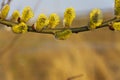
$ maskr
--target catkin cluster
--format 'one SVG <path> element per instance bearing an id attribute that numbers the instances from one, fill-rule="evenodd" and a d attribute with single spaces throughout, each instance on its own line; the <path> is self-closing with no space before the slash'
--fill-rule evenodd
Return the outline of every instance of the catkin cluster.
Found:
<path id="1" fill-rule="evenodd" d="M 13 11 L 12 16 L 11 14 L 11 19 L 9 19 L 13 22 L 17 23 L 17 24 L 11 27 L 13 32 L 18 34 L 19 33 L 24 33 L 28 32 L 29 26 L 28 27 L 27 23 L 30 19 L 34 17 L 34 14 L 32 10 L 29 6 L 28 6 L 24 8 L 22 12 L 22 14 L 19 14 L 21 13 L 17 10 Z M 48 16 L 42 13 L 43 14 L 40 14 L 36 20 L 35 24 L 34 22 L 33 25 L 33 29 L 37 32 L 41 32 L 42 30 L 49 29 L 53 29 L 57 27 L 57 26 L 60 22 L 60 17 L 55 13 L 53 13 Z M 76 15 L 75 12 L 74 8 L 70 7 L 71 8 L 67 8 L 64 13 L 64 18 L 63 23 L 64 27 L 62 28 L 68 28 L 63 30 L 64 31 L 58 31 L 54 32 L 55 37 L 59 39 L 63 39 L 61 40 L 67 39 L 72 32 L 69 28 L 71 26 L 74 19 Z M 7 16 L 10 9 L 10 7 L 8 4 L 4 6 L 0 13 L 0 19 L 5 20 Z"/>
<path id="2" fill-rule="evenodd" d="M 63 26 L 60 31 L 57 27 L 58 24 L 59 26 L 60 21 L 60 17 L 55 13 L 53 13 L 48 16 L 44 14 L 43 13 L 39 15 L 35 22 L 32 26 L 28 26 L 27 23 L 30 19 L 34 17 L 34 14 L 32 10 L 29 6 L 28 6 L 23 9 L 22 13 L 21 13 L 17 10 L 13 11 L 12 15 L 11 16 L 10 21 L 16 23 L 16 24 L 11 26 L 11 28 L 13 32 L 18 34 L 23 33 L 29 32 L 29 28 L 30 29 L 34 30 L 34 32 L 42 32 L 44 30 L 55 30 L 52 33 L 54 34 L 55 38 L 62 40 L 67 39 L 74 31 L 70 28 L 76 16 L 76 12 L 75 12 L 74 8 L 70 7 L 71 8 L 66 8 L 65 13 L 64 11 Z M 91 11 L 89 15 L 89 21 L 86 29 L 89 30 L 91 30 L 101 27 L 104 22 L 103 19 L 103 15 L 101 10 L 97 8 L 96 8 L 92 10 Z M 6 18 L 9 12 L 10 8 L 11 7 L 7 4 L 1 9 L 0 14 L 0 20 L 6 20 Z M 117 20 L 120 19 L 120 0 L 115 0 L 114 9 L 115 17 Z M 110 29 L 117 31 L 120 31 L 120 22 L 118 21 L 114 21 L 110 23 Z"/>

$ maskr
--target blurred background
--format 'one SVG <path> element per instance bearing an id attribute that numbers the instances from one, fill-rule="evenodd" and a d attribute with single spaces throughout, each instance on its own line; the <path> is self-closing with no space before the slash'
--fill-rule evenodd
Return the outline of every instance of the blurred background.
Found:
<path id="1" fill-rule="evenodd" d="M 46 34 L 30 33 L 30 32 L 23 34 L 16 34 L 11 31 L 8 30 L 5 25 L 0 25 L 0 76 L 0 80 L 120 80 L 120 38 L 119 36 L 120 32 L 115 32 L 111 31 L 107 28 L 104 28 L 87 32 L 83 32 L 76 34 L 72 34 L 70 38 L 66 40 L 59 40 L 55 39 L 53 35 Z M 1 9 L 4 4 L 8 3 L 11 7 L 11 9 L 9 13 L 8 18 L 9 19 L 13 11 L 17 9 L 18 10 L 22 13 L 22 9 L 26 6 L 30 6 L 33 10 L 35 14 L 35 17 L 29 21 L 29 23 L 34 22 L 37 17 L 40 13 L 44 13 L 48 15 L 52 13 L 57 13 L 61 18 L 60 26 L 62 27 L 62 20 L 64 12 L 64 10 L 68 7 L 74 7 L 77 13 L 77 16 L 74 21 L 72 25 L 73 27 L 77 27 L 88 24 L 89 18 L 89 12 L 94 8 L 98 8 L 102 9 L 104 17 L 104 21 L 110 19 L 115 16 L 114 15 L 114 0 L 104 1 L 106 0 L 91 0 L 93 1 L 87 0 L 48 0 L 14 0 L 0 0 L 1 7 Z"/>

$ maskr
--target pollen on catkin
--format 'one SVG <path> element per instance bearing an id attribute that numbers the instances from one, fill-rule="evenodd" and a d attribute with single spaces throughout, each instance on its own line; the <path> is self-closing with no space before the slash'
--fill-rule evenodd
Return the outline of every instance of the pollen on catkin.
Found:
<path id="1" fill-rule="evenodd" d="M 16 10 L 12 13 L 11 20 L 12 21 L 16 22 L 20 16 L 20 12 L 17 10 Z"/>
<path id="2" fill-rule="evenodd" d="M 112 25 L 115 31 L 120 31 L 120 22 L 113 22 L 113 24 Z"/>
<path id="3" fill-rule="evenodd" d="M 115 14 L 117 18 L 119 17 L 120 19 L 120 0 L 115 0 L 114 9 Z"/>
<path id="4" fill-rule="evenodd" d="M 61 40 L 65 40 L 69 38 L 72 33 L 73 32 L 69 29 L 67 29 L 65 30 L 56 32 L 55 34 L 55 38 Z"/>
<path id="5" fill-rule="evenodd" d="M 38 31 L 38 32 L 42 30 L 42 29 L 48 25 L 49 21 L 46 15 L 44 14 L 40 14 L 38 17 L 37 22 L 36 20 L 35 27 L 36 31 Z"/>
<path id="6" fill-rule="evenodd" d="M 64 13 L 64 17 L 63 24 L 65 27 L 70 27 L 76 15 L 74 8 L 70 7 L 72 8 L 67 8 Z"/>
<path id="7" fill-rule="evenodd" d="M 60 20 L 59 16 L 57 14 L 53 13 L 49 16 L 49 23 L 48 28 L 54 28 L 59 24 Z"/>
<path id="8" fill-rule="evenodd" d="M 15 33 L 26 33 L 28 29 L 28 26 L 23 22 L 22 22 L 17 25 L 12 26 L 12 31 Z"/>
<path id="9" fill-rule="evenodd" d="M 103 18 L 102 13 L 100 9 L 94 8 L 96 9 L 93 9 L 90 13 L 90 17 L 89 28 L 91 29 L 95 29 L 96 27 L 101 25 L 103 21 Z"/>
<path id="10" fill-rule="evenodd" d="M 21 14 L 20 20 L 21 22 L 25 22 L 25 23 L 34 16 L 34 14 L 31 8 L 28 6 L 29 7 L 25 7 L 22 12 L 22 16 Z"/>
<path id="11" fill-rule="evenodd" d="M 7 16 L 9 12 L 10 8 L 10 7 L 7 3 L 2 9 L 0 13 L 0 17 L 1 19 L 5 19 Z"/>

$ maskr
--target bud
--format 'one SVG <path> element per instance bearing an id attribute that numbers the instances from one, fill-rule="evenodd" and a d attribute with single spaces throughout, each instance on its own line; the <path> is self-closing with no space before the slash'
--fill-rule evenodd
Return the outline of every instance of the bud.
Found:
<path id="1" fill-rule="evenodd" d="M 76 14 L 74 8 L 67 8 L 65 12 L 64 13 L 64 18 L 63 23 L 65 27 L 70 27 L 72 23 L 74 18 L 75 18 Z"/>
<path id="2" fill-rule="evenodd" d="M 65 30 L 56 32 L 55 34 L 55 38 L 59 39 L 60 40 L 65 40 L 70 37 L 70 36 L 72 33 L 73 32 L 69 29 L 67 29 Z"/>
<path id="3" fill-rule="evenodd" d="M 48 28 L 54 28 L 59 24 L 60 20 L 58 15 L 54 13 L 50 15 L 49 20 L 49 24 Z"/>
<path id="4" fill-rule="evenodd" d="M 19 24 L 12 27 L 12 31 L 15 33 L 26 33 L 28 29 L 27 25 L 23 22 L 19 23 Z"/>
<path id="5" fill-rule="evenodd" d="M 97 9 L 93 9 L 90 13 L 90 17 L 89 28 L 91 29 L 95 29 L 96 27 L 101 25 L 103 21 L 103 18 L 101 10 L 96 8 Z"/>
<path id="6" fill-rule="evenodd" d="M 120 0 L 115 0 L 114 9 L 116 17 L 120 17 Z"/>
<path id="7" fill-rule="evenodd" d="M 48 25 L 49 21 L 46 15 L 44 14 L 40 14 L 35 24 L 36 31 L 40 31 L 45 27 Z"/>
<path id="8" fill-rule="evenodd" d="M 31 18 L 35 15 L 34 14 L 31 8 L 29 7 L 25 7 L 22 12 L 21 19 L 20 17 L 21 21 L 20 19 L 21 22 L 25 22 L 25 23 Z"/>
<path id="9" fill-rule="evenodd" d="M 7 3 L 2 9 L 0 14 L 0 18 L 3 19 L 5 19 L 7 16 L 10 9 L 10 7 Z"/>
<path id="10" fill-rule="evenodd" d="M 120 22 L 113 22 L 113 24 L 112 25 L 115 31 L 120 31 Z"/>
<path id="11" fill-rule="evenodd" d="M 16 10 L 12 13 L 11 20 L 15 22 L 16 22 L 20 16 L 20 14 L 18 10 Z"/>

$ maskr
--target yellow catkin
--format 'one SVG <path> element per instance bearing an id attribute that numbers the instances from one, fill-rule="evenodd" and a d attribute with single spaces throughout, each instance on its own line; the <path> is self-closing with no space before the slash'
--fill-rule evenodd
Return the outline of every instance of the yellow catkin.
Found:
<path id="1" fill-rule="evenodd" d="M 16 10 L 12 13 L 11 20 L 16 22 L 20 16 L 20 14 L 18 10 Z"/>
<path id="2" fill-rule="evenodd" d="M 64 13 L 64 18 L 63 23 L 65 27 L 70 27 L 76 15 L 74 8 L 67 8 Z"/>
<path id="3" fill-rule="evenodd" d="M 103 21 L 103 18 L 102 13 L 100 9 L 94 8 L 96 9 L 93 9 L 90 13 L 90 17 L 89 28 L 91 29 L 95 29 L 96 27 L 101 25 Z"/>
<path id="4" fill-rule="evenodd" d="M 50 15 L 49 18 L 49 24 L 48 28 L 54 28 L 59 24 L 60 20 L 58 15 L 54 13 Z"/>
<path id="5" fill-rule="evenodd" d="M 40 14 L 38 17 L 38 18 L 35 24 L 36 31 L 40 31 L 45 27 L 48 25 L 49 21 L 46 15 L 44 14 Z"/>
<path id="6" fill-rule="evenodd" d="M 12 31 L 15 33 L 26 33 L 28 29 L 27 25 L 23 22 L 19 23 L 19 24 L 12 27 Z"/>
<path id="7" fill-rule="evenodd" d="M 113 27 L 115 31 L 120 31 L 120 22 L 113 22 Z"/>
<path id="8" fill-rule="evenodd" d="M 21 17 L 20 16 L 21 20 L 19 21 L 24 22 L 25 22 L 25 23 L 34 16 L 34 14 L 31 8 L 29 6 L 27 7 L 26 7 L 23 9 Z"/>
<path id="9" fill-rule="evenodd" d="M 55 38 L 61 40 L 65 40 L 69 38 L 72 33 L 73 32 L 69 29 L 67 29 L 65 30 L 56 32 L 55 34 Z"/>
<path id="10" fill-rule="evenodd" d="M 120 0 L 115 0 L 114 9 L 116 17 L 120 17 Z"/>
<path id="11" fill-rule="evenodd" d="M 3 19 L 5 19 L 7 16 L 9 12 L 10 8 L 10 7 L 7 3 L 2 9 L 0 14 L 0 18 Z"/>

